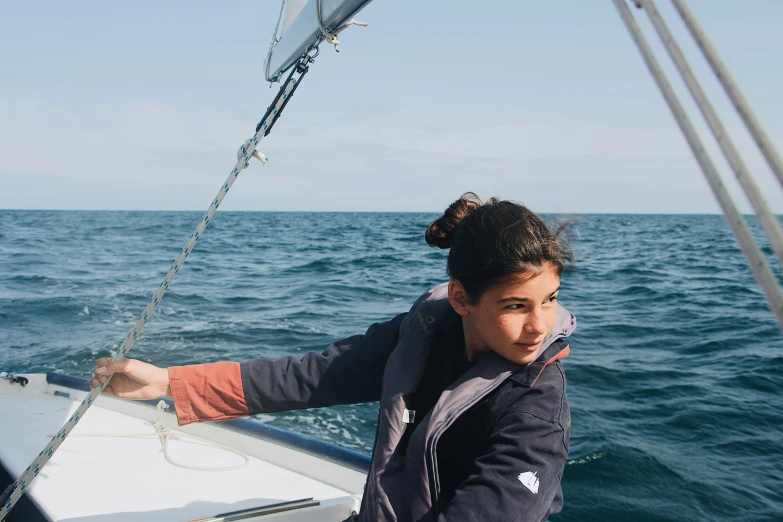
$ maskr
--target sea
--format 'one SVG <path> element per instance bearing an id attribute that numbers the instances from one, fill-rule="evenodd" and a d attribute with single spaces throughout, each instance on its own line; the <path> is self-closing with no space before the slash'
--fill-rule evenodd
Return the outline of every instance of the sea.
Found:
<path id="1" fill-rule="evenodd" d="M 783 336 L 722 215 L 567 215 L 544 217 L 552 223 L 568 223 L 577 268 L 563 276 L 560 302 L 578 318 L 578 328 L 571 338 L 571 355 L 564 361 L 572 419 L 570 453 L 563 477 L 564 509 L 552 522 L 633 521 L 783 521 Z M 446 280 L 446 251 L 427 247 L 423 232 L 437 214 L 417 213 L 219 212 L 209 225 L 128 356 L 161 366 L 291 355 L 299 357 L 403 312 L 427 289 Z M 66 211 L 0 210 L 0 372 L 58 372 L 88 378 L 98 358 L 109 355 L 126 336 L 198 222 L 202 212 Z M 259 421 L 366 453 L 371 452 L 378 406 L 372 403 L 256 416 Z M 755 221 L 747 219 L 782 283 L 783 275 Z"/>

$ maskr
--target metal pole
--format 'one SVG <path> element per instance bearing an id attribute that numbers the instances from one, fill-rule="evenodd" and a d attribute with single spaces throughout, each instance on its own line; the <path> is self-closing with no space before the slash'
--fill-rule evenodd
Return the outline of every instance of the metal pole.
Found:
<path id="1" fill-rule="evenodd" d="M 707 37 L 685 0 L 672 0 L 673 5 L 682 18 L 700 49 L 703 53 L 749 131 L 779 182 L 783 185 L 783 161 L 774 145 L 768 136 L 740 90 L 736 82 L 721 59 L 717 51 Z"/>
<path id="2" fill-rule="evenodd" d="M 641 3 L 687 86 L 702 113 L 726 158 L 746 194 L 773 249 L 783 265 L 783 230 L 777 218 L 772 212 L 734 145 L 727 133 L 725 128 L 692 71 L 686 59 L 656 7 L 654 0 L 642 0 Z"/>
<path id="3" fill-rule="evenodd" d="M 731 199 L 714 165 L 707 154 L 695 130 L 637 24 L 625 0 L 612 0 L 640 52 L 696 158 L 731 228 L 748 263 L 782 329 L 783 327 L 783 294 L 779 285 L 741 215 Z"/>

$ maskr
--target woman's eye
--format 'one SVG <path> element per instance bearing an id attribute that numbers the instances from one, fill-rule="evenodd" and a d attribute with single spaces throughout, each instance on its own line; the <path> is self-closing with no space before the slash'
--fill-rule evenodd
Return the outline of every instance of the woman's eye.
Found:
<path id="1" fill-rule="evenodd" d="M 551 296 L 548 300 L 549 303 L 554 302 L 556 301 L 558 296 L 554 295 L 556 296 Z"/>

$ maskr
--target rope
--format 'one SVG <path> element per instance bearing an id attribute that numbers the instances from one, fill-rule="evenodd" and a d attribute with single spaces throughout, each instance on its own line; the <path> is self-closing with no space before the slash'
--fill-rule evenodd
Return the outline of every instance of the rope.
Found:
<path id="1" fill-rule="evenodd" d="M 139 434 L 135 433 L 123 434 L 80 434 L 70 435 L 70 437 L 83 438 L 142 438 L 159 437 L 161 444 L 161 451 L 164 455 L 165 460 L 174 466 L 189 470 L 202 471 L 230 471 L 243 468 L 249 464 L 250 460 L 248 455 L 238 450 L 207 439 L 191 435 L 175 432 L 163 423 L 163 411 L 168 409 L 168 405 L 162 400 L 157 403 L 157 420 L 155 424 L 155 433 L 145 433 Z M 179 463 L 170 456 L 168 452 L 168 441 L 171 439 L 177 440 L 188 439 L 195 440 L 204 444 L 233 453 L 243 458 L 244 462 L 233 466 L 218 467 L 210 468 Z"/>
<path id="2" fill-rule="evenodd" d="M 255 151 L 256 146 L 276 119 L 298 82 L 294 81 L 281 86 L 281 92 L 257 129 L 255 135 L 242 145 L 237 154 L 238 158 L 237 162 L 201 220 L 170 268 L 159 287 L 126 338 L 112 358 L 113 363 L 124 359 L 138 337 L 176 275 L 214 215 L 217 209 L 241 171 L 248 167 L 252 157 L 258 157 L 263 163 L 266 157 Z M 0 522 L 4 520 L 13 507 L 75 426 L 110 381 L 111 375 L 107 380 L 91 390 L 74 413 L 22 474 L 0 495 Z M 310 60 L 309 55 L 302 60 Z"/>

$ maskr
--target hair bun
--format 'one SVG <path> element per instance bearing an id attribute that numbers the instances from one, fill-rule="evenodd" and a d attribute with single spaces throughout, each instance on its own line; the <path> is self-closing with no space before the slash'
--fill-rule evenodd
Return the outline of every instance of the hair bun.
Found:
<path id="1" fill-rule="evenodd" d="M 430 224 L 425 233 L 425 240 L 431 246 L 436 246 L 442 249 L 451 248 L 454 233 L 458 225 L 470 214 L 483 205 L 481 200 L 474 192 L 466 192 L 459 199 L 455 201 L 445 210 L 444 215 Z M 495 200 L 493 197 L 488 203 Z"/>

